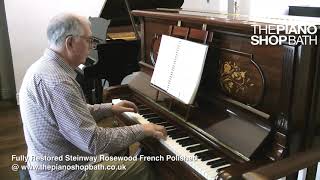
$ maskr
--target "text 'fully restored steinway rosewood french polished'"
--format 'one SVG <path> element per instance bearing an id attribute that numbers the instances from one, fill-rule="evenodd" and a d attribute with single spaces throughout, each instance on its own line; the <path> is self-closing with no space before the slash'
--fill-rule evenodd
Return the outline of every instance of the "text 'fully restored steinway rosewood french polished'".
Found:
<path id="1" fill-rule="evenodd" d="M 195 163 L 184 161 L 171 161 L 153 162 L 163 179 L 213 179 L 218 177 L 224 179 L 238 179 L 244 173 L 263 165 L 283 158 L 306 147 L 306 126 L 311 123 L 307 120 L 310 108 L 314 74 L 316 62 L 319 61 L 319 47 L 311 45 L 262 45 L 252 46 L 250 37 L 253 33 L 252 24 L 264 25 L 269 24 L 284 24 L 290 20 L 286 19 L 261 18 L 257 19 L 246 16 L 185 11 L 151 10 L 134 10 L 133 15 L 140 18 L 141 24 L 141 69 L 128 85 L 110 88 L 105 94 L 107 99 L 115 98 L 128 99 L 136 103 L 139 107 L 139 113 L 144 117 L 145 121 L 164 125 L 168 132 L 168 140 L 160 142 L 153 139 L 147 139 L 141 142 L 145 151 L 151 155 L 158 155 L 197 156 L 200 160 Z M 174 36 L 209 45 L 205 66 L 196 99 L 191 108 L 176 101 L 150 86 L 150 82 L 162 34 Z M 124 116 L 117 117 L 126 124 L 131 124 L 134 122 Z"/>

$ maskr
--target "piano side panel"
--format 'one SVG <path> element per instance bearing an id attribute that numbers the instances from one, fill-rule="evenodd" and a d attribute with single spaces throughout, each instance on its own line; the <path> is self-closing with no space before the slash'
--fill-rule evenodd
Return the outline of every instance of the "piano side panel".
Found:
<path id="1" fill-rule="evenodd" d="M 294 72 L 295 70 L 293 94 L 291 105 L 291 115 L 289 125 L 290 130 L 294 132 L 289 143 L 291 145 L 290 152 L 295 152 L 307 149 L 307 148 L 311 147 L 310 140 L 312 140 L 315 134 L 309 133 L 316 130 L 316 126 L 314 123 L 320 119 L 314 117 L 314 112 L 312 108 L 313 102 L 316 96 L 312 95 L 312 91 L 317 91 L 313 88 L 315 88 L 318 81 L 315 78 L 315 74 L 317 71 L 316 63 L 317 65 L 319 61 L 320 45 L 316 46 L 300 46 L 297 48 L 295 65 Z M 318 43 L 320 34 L 318 29 Z"/>

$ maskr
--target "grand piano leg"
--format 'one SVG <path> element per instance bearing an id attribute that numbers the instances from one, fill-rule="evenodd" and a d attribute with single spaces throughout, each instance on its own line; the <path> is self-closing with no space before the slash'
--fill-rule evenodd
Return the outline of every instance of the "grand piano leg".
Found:
<path id="1" fill-rule="evenodd" d="M 102 96 L 103 90 L 101 79 L 96 79 L 94 80 L 95 94 L 95 103 L 98 104 L 102 103 L 102 98 L 103 100 Z"/>

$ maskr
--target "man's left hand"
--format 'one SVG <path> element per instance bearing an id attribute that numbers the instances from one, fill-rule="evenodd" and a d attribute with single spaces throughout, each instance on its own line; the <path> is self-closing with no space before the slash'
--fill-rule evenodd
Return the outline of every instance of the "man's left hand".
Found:
<path id="1" fill-rule="evenodd" d="M 116 114 L 120 114 L 124 112 L 137 112 L 138 110 L 137 106 L 132 102 L 126 100 L 122 100 L 122 101 L 118 103 L 113 105 L 112 108 L 112 112 Z"/>

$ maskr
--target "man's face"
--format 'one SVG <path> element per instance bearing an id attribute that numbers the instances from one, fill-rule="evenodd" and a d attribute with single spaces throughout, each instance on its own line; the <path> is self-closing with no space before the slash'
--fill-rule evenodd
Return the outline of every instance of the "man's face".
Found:
<path id="1" fill-rule="evenodd" d="M 89 25 L 88 24 L 84 24 L 84 31 L 83 35 L 79 36 L 74 36 L 74 41 L 73 56 L 72 58 L 75 65 L 77 66 L 81 64 L 84 64 L 92 46 L 92 33 Z"/>

